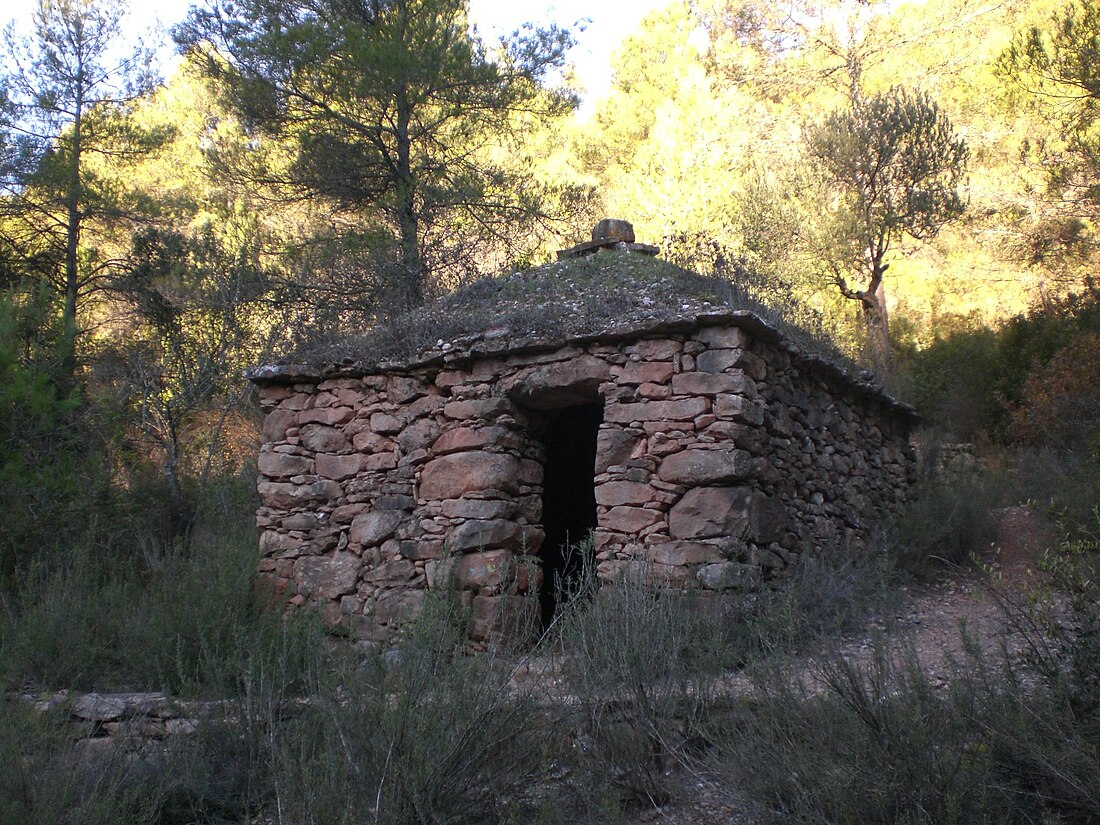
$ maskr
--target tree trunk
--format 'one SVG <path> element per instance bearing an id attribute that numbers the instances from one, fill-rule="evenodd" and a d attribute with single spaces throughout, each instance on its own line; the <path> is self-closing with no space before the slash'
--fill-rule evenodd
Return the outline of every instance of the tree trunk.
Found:
<path id="1" fill-rule="evenodd" d="M 77 331 L 76 317 L 79 286 L 78 257 L 81 223 L 81 184 L 82 116 L 83 100 L 80 91 L 83 87 L 82 69 L 78 71 L 76 84 L 78 91 L 76 96 L 66 197 L 67 218 L 66 229 L 66 250 L 64 268 L 65 290 L 63 312 L 63 334 L 61 358 L 62 381 L 71 388 L 75 370 L 75 354 Z"/>
<path id="2" fill-rule="evenodd" d="M 892 361 L 889 336 L 889 320 L 881 272 L 872 282 L 868 289 L 860 294 L 863 312 L 868 332 L 871 360 L 875 371 L 881 380 L 887 380 L 892 374 Z"/>
<path id="3" fill-rule="evenodd" d="M 397 158 L 398 162 L 397 207 L 397 219 L 400 235 L 401 282 L 399 292 L 403 310 L 418 306 L 423 303 L 422 263 L 419 245 L 419 222 L 416 207 L 416 186 L 412 171 L 410 127 L 411 119 L 411 109 L 406 91 L 402 89 L 397 96 Z"/>
<path id="4" fill-rule="evenodd" d="M 875 371 L 884 383 L 892 374 L 892 361 L 889 336 L 889 320 L 883 282 L 883 276 L 889 264 L 880 263 L 885 253 L 881 251 L 874 256 L 870 280 L 865 290 L 852 290 L 839 272 L 834 273 L 834 283 L 846 299 L 859 301 L 868 335 L 867 347 L 870 360 Z"/>

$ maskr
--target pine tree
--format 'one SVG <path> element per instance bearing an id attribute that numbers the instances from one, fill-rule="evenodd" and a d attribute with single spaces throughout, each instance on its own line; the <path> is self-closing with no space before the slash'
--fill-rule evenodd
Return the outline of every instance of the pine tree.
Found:
<path id="1" fill-rule="evenodd" d="M 151 87 L 150 52 L 140 47 L 119 58 L 116 48 L 125 6 L 105 0 L 38 0 L 30 36 L 21 40 L 10 26 L 5 35 L 5 61 L 8 67 L 2 79 L 7 91 L 5 195 L 2 201 L 4 244 L 22 258 L 25 274 L 45 280 L 62 296 L 61 366 L 67 380 L 73 376 L 78 331 L 78 308 L 84 296 L 102 286 L 114 262 L 89 253 L 88 229 L 90 222 L 101 218 L 115 222 L 124 216 L 117 199 L 113 197 L 114 182 L 98 180 L 88 164 L 90 156 L 122 156 L 147 151 L 156 143 L 153 136 L 133 131 L 125 118 L 127 107 Z"/>
<path id="2" fill-rule="evenodd" d="M 286 141 L 290 158 L 283 168 L 263 170 L 264 182 L 292 200 L 320 200 L 364 235 L 389 235 L 394 253 L 386 265 L 400 305 L 416 305 L 425 298 L 425 285 L 458 263 L 447 236 L 484 231 L 506 238 L 522 220 L 543 214 L 529 176 L 507 164 L 508 145 L 524 118 L 548 119 L 568 111 L 575 102 L 570 94 L 545 88 L 548 72 L 560 68 L 570 37 L 560 29 L 534 30 L 510 40 L 507 50 L 492 56 L 468 27 L 465 0 L 320 0 L 298 3 L 287 0 L 238 0 L 195 11 L 175 35 L 182 47 L 204 58 L 204 71 L 221 85 L 243 119 L 261 135 Z"/>

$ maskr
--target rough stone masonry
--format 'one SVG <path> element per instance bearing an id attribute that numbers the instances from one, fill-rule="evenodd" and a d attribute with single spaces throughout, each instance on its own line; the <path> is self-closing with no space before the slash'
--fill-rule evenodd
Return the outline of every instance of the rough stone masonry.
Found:
<path id="1" fill-rule="evenodd" d="M 259 463 L 261 577 L 292 607 L 311 605 L 359 639 L 384 641 L 416 616 L 431 588 L 455 586 L 471 610 L 470 637 L 475 647 L 507 634 L 539 607 L 531 595 L 563 571 L 560 543 L 586 524 L 568 520 L 589 508 L 598 576 L 608 583 L 625 574 L 732 596 L 781 578 L 800 555 L 829 545 L 860 549 L 876 520 L 905 500 L 913 469 L 910 433 L 917 418 L 912 409 L 819 357 L 802 352 L 752 311 L 690 311 L 672 321 L 630 323 L 589 334 L 544 341 L 490 336 L 372 367 L 355 364 L 265 366 L 251 372 L 266 413 Z"/>

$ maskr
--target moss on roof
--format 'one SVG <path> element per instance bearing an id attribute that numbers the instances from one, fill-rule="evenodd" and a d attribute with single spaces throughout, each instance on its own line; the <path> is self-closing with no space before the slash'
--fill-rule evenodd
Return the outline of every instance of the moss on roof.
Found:
<path id="1" fill-rule="evenodd" d="M 337 376 L 351 376 L 437 364 L 457 365 L 480 357 L 554 349 L 568 344 L 596 340 L 622 340 L 652 334 L 691 330 L 703 325 L 732 324 L 748 328 L 751 333 L 780 343 L 803 366 L 866 397 L 885 404 L 913 423 L 920 419 L 913 408 L 889 396 L 870 374 L 843 355 L 820 330 L 819 317 L 755 274 L 736 266 L 730 280 L 703 276 L 662 260 L 634 253 L 616 251 L 556 262 L 500 277 L 480 280 L 433 303 L 388 320 L 359 335 L 346 336 L 301 350 L 277 363 L 247 371 L 246 376 L 259 383 L 310 383 Z"/>
<path id="2" fill-rule="evenodd" d="M 850 370 L 856 369 L 828 340 L 805 327 L 813 314 L 787 300 L 784 306 L 769 305 L 755 296 L 768 290 L 760 277 L 738 268 L 732 280 L 703 276 L 660 259 L 634 253 L 611 251 L 547 264 L 505 276 L 480 280 L 428 305 L 378 324 L 369 331 L 303 349 L 283 361 L 323 366 L 353 363 L 360 369 L 414 362 L 486 341 L 510 342 L 518 349 L 536 342 L 575 338 L 698 317 L 702 313 L 739 309 L 753 313 L 800 349 L 822 355 Z"/>

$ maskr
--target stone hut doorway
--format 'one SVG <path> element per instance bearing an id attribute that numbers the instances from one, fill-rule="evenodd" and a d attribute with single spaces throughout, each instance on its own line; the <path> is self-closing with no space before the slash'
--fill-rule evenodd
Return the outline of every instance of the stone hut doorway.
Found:
<path id="1" fill-rule="evenodd" d="M 598 432 L 603 419 L 603 406 L 597 402 L 570 406 L 548 412 L 549 422 L 540 437 L 545 453 L 542 508 L 542 524 L 545 536 L 541 551 L 543 574 L 543 585 L 539 595 L 542 627 L 548 627 L 558 607 L 559 599 L 575 590 L 585 568 L 591 573 L 595 564 L 594 551 L 590 543 L 586 545 L 583 556 L 580 544 L 597 525 L 595 490 L 595 470 Z"/>

